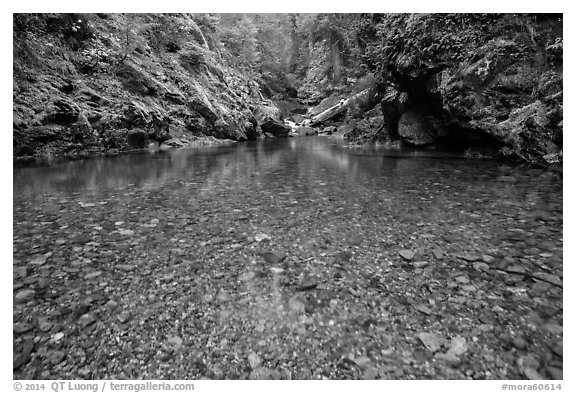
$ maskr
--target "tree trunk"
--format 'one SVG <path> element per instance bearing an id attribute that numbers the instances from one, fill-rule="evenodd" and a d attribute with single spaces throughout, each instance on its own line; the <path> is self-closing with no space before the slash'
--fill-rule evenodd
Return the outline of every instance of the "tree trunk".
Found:
<path id="1" fill-rule="evenodd" d="M 290 37 L 291 35 L 290 53 L 288 67 L 289 72 L 292 73 L 296 71 L 299 62 L 300 52 L 300 38 L 298 34 L 297 19 L 297 15 L 292 14 L 290 17 L 291 21 L 291 30 Z"/>
<path id="2" fill-rule="evenodd" d="M 342 61 L 340 49 L 340 41 L 333 39 L 331 45 L 332 68 L 333 70 L 333 80 L 334 84 L 338 85 L 341 83 L 342 73 Z"/>
<path id="3" fill-rule="evenodd" d="M 366 89 L 346 100 L 342 100 L 337 104 L 329 108 L 315 116 L 311 118 L 310 126 L 314 126 L 316 124 L 329 119 L 342 112 L 354 106 L 361 106 L 360 104 L 368 100 L 370 93 L 370 89 Z"/>

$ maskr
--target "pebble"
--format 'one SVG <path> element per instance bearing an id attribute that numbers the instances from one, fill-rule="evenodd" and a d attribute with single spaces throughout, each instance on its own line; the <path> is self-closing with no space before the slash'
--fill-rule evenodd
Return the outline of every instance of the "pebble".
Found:
<path id="1" fill-rule="evenodd" d="M 549 375 L 551 379 L 556 380 L 563 380 L 563 370 L 559 368 L 555 367 L 547 367 L 546 370 L 547 374 Z"/>
<path id="2" fill-rule="evenodd" d="M 509 273 L 523 274 L 526 272 L 526 268 L 522 266 L 517 264 L 515 264 L 507 266 L 505 270 Z"/>
<path id="3" fill-rule="evenodd" d="M 463 296 L 456 296 L 452 298 L 451 297 L 451 302 L 452 301 L 459 304 L 463 304 L 467 301 L 467 297 Z"/>
<path id="4" fill-rule="evenodd" d="M 38 329 L 43 332 L 47 332 L 48 331 L 52 328 L 53 325 L 50 321 L 49 323 L 48 317 L 39 317 L 38 320 Z"/>
<path id="5" fill-rule="evenodd" d="M 51 341 L 55 342 L 56 343 L 60 341 L 65 336 L 64 333 L 60 332 L 57 333 L 51 336 Z"/>
<path id="6" fill-rule="evenodd" d="M 516 348 L 521 350 L 526 349 L 527 345 L 527 342 L 521 337 L 515 337 L 511 342 L 512 345 Z"/>
<path id="7" fill-rule="evenodd" d="M 428 265 L 429 263 L 426 261 L 416 261 L 418 262 L 413 262 L 413 267 L 416 268 L 422 268 Z"/>
<path id="8" fill-rule="evenodd" d="M 427 315 L 430 315 L 432 313 L 431 309 L 426 306 L 422 304 L 418 305 L 416 307 L 417 310 Z"/>
<path id="9" fill-rule="evenodd" d="M 31 358 L 30 355 L 34 347 L 34 342 L 32 339 L 24 340 L 22 351 L 14 356 L 13 363 L 13 368 L 15 371 L 30 361 Z"/>
<path id="10" fill-rule="evenodd" d="M 246 272 L 239 276 L 239 280 L 244 281 L 248 281 L 252 280 L 255 276 L 255 273 L 251 271 L 247 272 Z"/>
<path id="11" fill-rule="evenodd" d="M 84 378 L 82 379 L 90 379 L 90 377 L 89 377 L 92 371 L 90 370 L 91 369 L 86 367 L 79 370 L 79 374 Z"/>
<path id="12" fill-rule="evenodd" d="M 31 289 L 25 289 L 20 291 L 15 294 L 15 300 L 18 302 L 24 302 L 33 298 L 35 294 L 35 291 Z"/>
<path id="13" fill-rule="evenodd" d="M 264 252 L 262 255 L 266 262 L 270 263 L 271 264 L 278 264 L 282 262 L 287 256 L 285 252 L 279 251 L 274 251 L 272 252 Z"/>
<path id="14" fill-rule="evenodd" d="M 462 284 L 468 284 L 470 281 L 468 277 L 464 276 L 459 276 L 455 278 L 456 281 Z"/>
<path id="15" fill-rule="evenodd" d="M 444 339 L 438 335 L 434 333 L 425 332 L 417 333 L 417 336 L 427 349 L 433 353 L 439 350 L 444 343 Z"/>
<path id="16" fill-rule="evenodd" d="M 484 262 L 474 262 L 473 264 L 473 268 L 478 271 L 489 272 L 490 269 L 488 264 Z"/>
<path id="17" fill-rule="evenodd" d="M 47 257 L 44 255 L 39 255 L 30 261 L 30 264 L 34 265 L 41 266 L 45 264 L 47 260 Z"/>
<path id="18" fill-rule="evenodd" d="M 13 267 L 13 272 L 14 278 L 24 278 L 26 277 L 28 272 L 26 267 Z"/>
<path id="19" fill-rule="evenodd" d="M 457 356 L 460 356 L 466 353 L 468 349 L 467 342 L 466 344 L 466 339 L 460 336 L 456 336 L 451 339 L 450 347 L 447 353 L 450 354 Z"/>
<path id="20" fill-rule="evenodd" d="M 250 365 L 251 368 L 254 369 L 258 368 L 262 363 L 262 358 L 261 360 L 260 356 L 253 352 L 251 352 L 248 356 L 248 361 Z"/>
<path id="21" fill-rule="evenodd" d="M 541 280 L 555 285 L 563 288 L 563 284 L 561 279 L 556 276 L 555 275 L 543 272 L 537 272 L 533 274 L 533 277 Z"/>
<path id="22" fill-rule="evenodd" d="M 91 314 L 84 314 L 79 318 L 78 323 L 84 328 L 92 324 L 96 321 L 96 318 Z"/>
<path id="23" fill-rule="evenodd" d="M 112 312 L 118 305 L 119 304 L 115 301 L 111 299 L 105 305 L 106 310 L 109 310 L 107 311 Z"/>
<path id="24" fill-rule="evenodd" d="M 493 256 L 485 254 L 484 253 L 481 257 L 482 261 L 485 263 L 492 263 L 496 260 L 495 259 Z"/>
<path id="25" fill-rule="evenodd" d="M 313 289 L 318 285 L 317 280 L 312 277 L 307 276 L 302 279 L 298 285 L 298 290 L 303 291 Z"/>
<path id="26" fill-rule="evenodd" d="M 563 331 L 563 327 L 557 324 L 553 323 L 548 323 L 543 326 L 544 329 L 553 334 L 562 335 Z"/>
<path id="27" fill-rule="evenodd" d="M 47 289 L 50 285 L 50 281 L 48 278 L 44 277 L 40 277 L 37 281 L 36 283 L 36 287 L 41 290 L 43 290 Z"/>
<path id="28" fill-rule="evenodd" d="M 377 369 L 373 367 L 369 367 L 364 371 L 363 378 L 365 380 L 373 380 L 377 378 L 379 373 Z"/>
<path id="29" fill-rule="evenodd" d="M 401 257 L 408 261 L 410 261 L 414 258 L 415 254 L 414 251 L 410 250 L 401 250 L 398 252 Z"/>
<path id="30" fill-rule="evenodd" d="M 517 365 L 521 372 L 523 373 L 525 369 L 530 368 L 535 370 L 539 368 L 539 362 L 535 356 L 528 354 L 529 355 L 524 355 L 519 357 L 517 360 Z"/>
<path id="31" fill-rule="evenodd" d="M 293 295 L 288 301 L 288 305 L 290 310 L 297 313 L 304 313 L 305 311 L 305 305 L 304 301 L 300 295 Z"/>
<path id="32" fill-rule="evenodd" d="M 263 233 L 259 233 L 255 235 L 254 238 L 257 242 L 268 241 L 272 240 L 271 239 L 271 237 Z"/>
<path id="33" fill-rule="evenodd" d="M 51 351 L 47 353 L 46 358 L 48 362 L 54 365 L 56 365 L 60 363 L 64 360 L 65 356 L 65 353 L 61 351 Z"/>
<path id="34" fill-rule="evenodd" d="M 362 356 L 353 360 L 355 364 L 361 367 L 364 367 L 370 363 L 370 359 L 369 358 L 365 356 Z"/>
<path id="35" fill-rule="evenodd" d="M 22 334 L 30 331 L 33 329 L 33 325 L 26 323 L 18 323 L 13 325 L 13 331 L 17 334 Z"/>
<path id="36" fill-rule="evenodd" d="M 442 360 L 448 365 L 454 367 L 458 367 L 461 363 L 462 362 L 460 358 L 460 357 L 450 353 L 440 353 L 434 356 L 436 357 L 434 358 Z"/>
<path id="37" fill-rule="evenodd" d="M 457 257 L 466 261 L 471 262 L 479 261 L 482 258 L 478 255 L 473 253 L 461 253 L 463 254 L 458 254 Z"/>
<path id="38" fill-rule="evenodd" d="M 38 279 L 36 276 L 32 276 L 34 277 L 29 277 L 24 279 L 22 282 L 26 285 L 30 285 L 36 283 Z"/>
<path id="39" fill-rule="evenodd" d="M 168 342 L 172 345 L 175 351 L 179 351 L 183 344 L 183 341 L 181 337 L 177 336 L 172 336 L 168 338 Z"/>
<path id="40" fill-rule="evenodd" d="M 533 380 L 541 380 L 546 379 L 534 369 L 530 367 L 528 367 L 523 370 L 523 373 L 528 379 Z"/>
<path id="41" fill-rule="evenodd" d="M 558 356 L 562 358 L 563 356 L 563 340 L 561 340 L 555 344 L 552 348 L 552 351 Z"/>
<path id="42" fill-rule="evenodd" d="M 90 273 L 89 273 L 84 276 L 85 279 L 88 280 L 95 278 L 101 275 L 103 273 L 100 271 L 95 271 Z"/>
<path id="43" fill-rule="evenodd" d="M 439 260 L 442 260 L 444 256 L 444 253 L 439 249 L 434 249 L 433 252 L 434 257 Z"/>
<path id="44" fill-rule="evenodd" d="M 135 266 L 128 264 L 118 264 L 120 265 L 116 265 L 116 267 L 118 270 L 127 272 L 131 271 L 135 269 Z"/>
<path id="45" fill-rule="evenodd" d="M 117 315 L 117 317 L 116 317 L 120 323 L 125 323 L 131 319 L 131 313 L 126 311 Z"/>

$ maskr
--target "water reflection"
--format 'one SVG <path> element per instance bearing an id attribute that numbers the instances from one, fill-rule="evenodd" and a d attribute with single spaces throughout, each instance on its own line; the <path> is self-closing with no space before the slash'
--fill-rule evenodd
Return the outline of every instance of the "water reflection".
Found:
<path id="1" fill-rule="evenodd" d="M 161 188 L 175 181 L 192 182 L 199 193 L 209 191 L 226 184 L 230 191 L 248 187 L 256 189 L 267 185 L 277 185 L 293 189 L 296 183 L 305 188 L 304 192 L 313 192 L 314 188 L 331 181 L 361 191 L 377 192 L 398 190 L 404 192 L 411 187 L 427 187 L 443 192 L 453 189 L 464 189 L 482 194 L 490 187 L 492 195 L 503 200 L 507 198 L 526 199 L 529 188 L 525 185 L 538 182 L 539 171 L 515 171 L 515 181 L 498 181 L 499 177 L 512 171 L 510 167 L 490 162 L 457 159 L 448 154 L 433 152 L 416 153 L 412 151 L 402 153 L 375 148 L 365 149 L 348 149 L 342 140 L 312 137 L 241 143 L 233 145 L 196 148 L 151 154 L 137 154 L 72 161 L 48 167 L 14 168 L 13 187 L 15 197 L 74 192 L 96 194 L 110 190 L 120 189 L 130 186 L 143 189 Z"/>

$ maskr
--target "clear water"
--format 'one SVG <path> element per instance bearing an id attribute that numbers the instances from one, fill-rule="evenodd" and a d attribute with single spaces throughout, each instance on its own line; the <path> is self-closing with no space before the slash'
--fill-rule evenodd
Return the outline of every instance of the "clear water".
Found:
<path id="1" fill-rule="evenodd" d="M 448 337 L 459 335 L 498 359 L 502 334 L 530 325 L 562 324 L 562 290 L 522 276 L 502 273 L 512 265 L 562 278 L 562 178 L 541 169 L 462 159 L 438 152 L 421 153 L 349 148 L 342 142 L 318 136 L 74 161 L 47 167 L 13 169 L 14 267 L 28 266 L 26 278 L 15 278 L 15 293 L 29 287 L 37 291 L 33 300 L 14 303 L 14 323 L 46 317 L 54 324 L 49 332 L 33 331 L 38 340 L 31 362 L 15 375 L 36 378 L 86 378 L 77 370 L 90 369 L 92 378 L 245 378 L 256 370 L 283 378 L 361 378 L 369 372 L 382 378 L 468 378 L 466 370 L 432 367 L 422 359 L 417 333 L 432 330 Z M 507 357 L 494 366 L 479 353 L 469 350 L 471 368 L 482 378 L 518 378 L 515 359 Z M 44 360 L 57 345 L 49 338 L 61 330 L 66 332 L 68 356 L 55 366 Z M 74 312 L 88 295 L 92 299 L 88 310 L 98 321 L 85 328 L 75 322 Z M 47 294 L 37 289 L 39 276 L 51 279 Z M 317 288 L 299 292 L 301 281 L 311 277 Z M 539 348 L 545 348 L 551 336 L 533 333 Z M 286 259 L 266 259 L 265 252 L 284 253 Z M 398 252 L 411 249 L 414 259 L 406 262 Z M 369 358 L 369 366 L 355 364 L 355 359 Z M 494 275 L 486 274 L 478 263 L 485 263 Z M 493 327 L 480 331 L 469 330 L 485 324 Z M 44 254 L 46 263 L 30 263 Z M 131 317 L 122 323 L 118 317 L 122 312 Z M 553 310 L 542 315 L 542 303 Z M 132 270 L 119 270 L 118 265 L 130 265 Z M 26 338 L 15 336 L 15 347 Z M 385 369 L 391 357 L 396 367 Z M 429 262 L 414 269 L 412 262 Z M 418 311 L 423 304 L 431 313 Z M 93 345 L 80 344 L 89 337 Z"/>

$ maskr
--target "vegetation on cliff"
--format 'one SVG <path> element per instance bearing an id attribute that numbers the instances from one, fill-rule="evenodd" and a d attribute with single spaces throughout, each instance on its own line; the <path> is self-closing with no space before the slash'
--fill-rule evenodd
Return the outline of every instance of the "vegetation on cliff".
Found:
<path id="1" fill-rule="evenodd" d="M 219 19 L 208 15 L 154 14 L 15 14 L 14 19 L 14 157 L 26 156 L 81 155 L 93 152 L 114 151 L 147 147 L 149 143 L 157 145 L 181 146 L 205 136 L 237 140 L 259 139 L 283 126 L 278 117 L 262 119 L 274 126 L 270 131 L 261 127 L 255 116 L 258 107 L 274 108 L 273 104 L 263 98 L 257 83 L 227 60 L 231 56 L 220 40 Z"/>
<path id="2" fill-rule="evenodd" d="M 372 15 L 365 29 L 374 39 L 366 51 L 367 64 L 380 78 L 386 89 L 382 110 L 387 122 L 389 137 L 404 133 L 420 134 L 433 140 L 441 138 L 466 142 L 472 146 L 474 139 L 500 148 L 499 153 L 505 156 L 515 156 L 527 161 L 545 160 L 552 163 L 562 158 L 562 66 L 562 16 L 553 14 L 537 15 L 495 14 L 401 14 L 397 15 Z M 405 113 L 412 118 L 421 117 L 415 126 L 404 130 L 398 128 Z"/>

